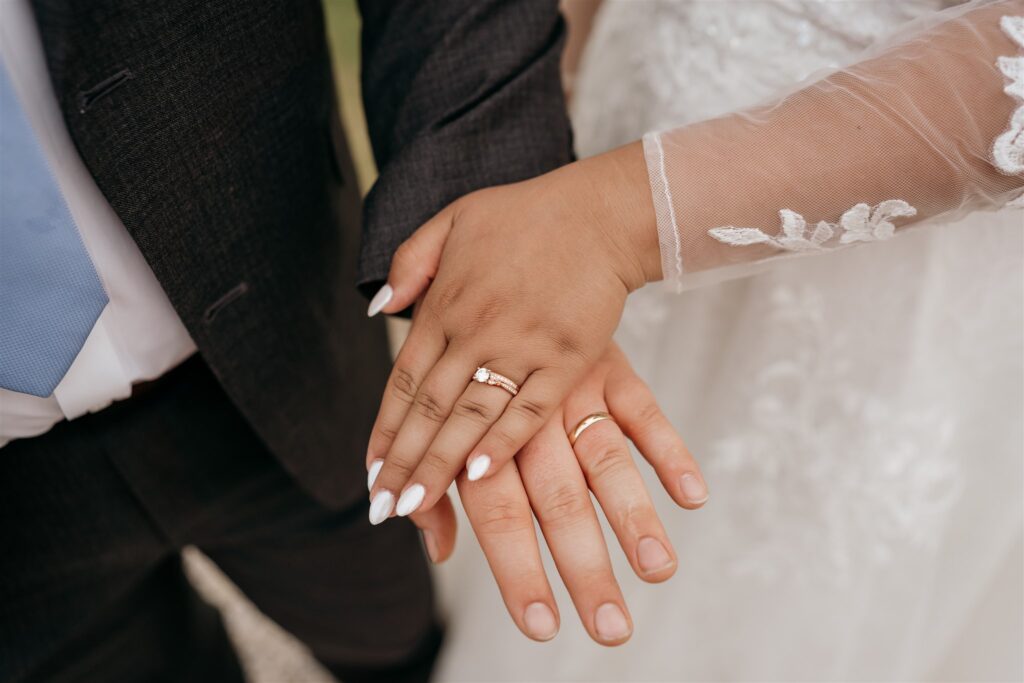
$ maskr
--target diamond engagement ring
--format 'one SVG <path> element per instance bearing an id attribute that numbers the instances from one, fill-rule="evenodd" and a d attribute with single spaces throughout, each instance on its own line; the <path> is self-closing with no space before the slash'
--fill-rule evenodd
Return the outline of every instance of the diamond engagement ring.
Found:
<path id="1" fill-rule="evenodd" d="M 513 396 L 517 395 L 519 388 L 517 384 L 508 378 L 500 374 L 483 367 L 479 367 L 472 376 L 472 380 L 477 382 L 499 387 L 505 390 Z"/>

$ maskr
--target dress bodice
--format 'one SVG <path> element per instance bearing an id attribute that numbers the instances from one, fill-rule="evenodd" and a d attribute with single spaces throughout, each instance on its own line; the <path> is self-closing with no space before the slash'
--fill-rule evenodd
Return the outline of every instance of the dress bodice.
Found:
<path id="1" fill-rule="evenodd" d="M 587 48 L 576 86 L 573 117 L 578 149 L 584 157 L 636 139 L 648 131 L 665 129 L 758 104 L 784 93 L 815 73 L 847 64 L 877 40 L 907 22 L 952 4 L 947 0 L 704 0 L 689 3 L 672 0 L 605 0 Z"/>

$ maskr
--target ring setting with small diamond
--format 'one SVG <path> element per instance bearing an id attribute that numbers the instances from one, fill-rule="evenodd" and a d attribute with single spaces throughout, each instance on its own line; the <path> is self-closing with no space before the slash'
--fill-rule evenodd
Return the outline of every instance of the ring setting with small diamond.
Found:
<path id="1" fill-rule="evenodd" d="M 510 379 L 498 373 L 492 371 L 484 367 L 478 367 L 472 376 L 472 380 L 480 383 L 498 387 L 503 389 L 513 396 L 517 395 L 519 388 L 517 384 Z"/>

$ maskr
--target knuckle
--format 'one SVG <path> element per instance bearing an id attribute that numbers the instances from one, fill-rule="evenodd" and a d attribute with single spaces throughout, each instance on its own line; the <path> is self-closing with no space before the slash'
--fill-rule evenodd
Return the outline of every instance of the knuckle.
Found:
<path id="1" fill-rule="evenodd" d="M 438 474 L 448 474 L 452 468 L 447 457 L 441 452 L 433 450 L 428 450 L 420 464 L 420 468 L 425 469 Z"/>
<path id="2" fill-rule="evenodd" d="M 564 355 L 580 357 L 585 356 L 582 341 L 576 333 L 567 333 L 563 332 L 555 335 L 553 339 L 554 346 L 559 353 Z"/>
<path id="3" fill-rule="evenodd" d="M 379 477 L 381 482 L 402 482 L 406 481 L 415 469 L 415 463 L 394 457 L 391 457 L 386 460 Z M 386 484 L 383 488 L 389 488 Z"/>
<path id="4" fill-rule="evenodd" d="M 629 536 L 636 538 L 643 534 L 642 530 L 647 529 L 651 526 L 648 520 L 654 515 L 653 510 L 648 508 L 644 505 L 634 502 L 630 502 L 618 506 L 610 511 L 606 510 L 605 513 L 613 527 L 623 531 Z"/>
<path id="5" fill-rule="evenodd" d="M 550 351 L 554 354 L 554 357 L 563 360 L 566 356 L 585 360 L 588 356 L 586 340 L 577 329 L 560 325 L 552 329 L 550 321 L 536 321 L 534 331 L 543 331 L 544 338 Z"/>
<path id="6" fill-rule="evenodd" d="M 444 409 L 443 405 L 435 398 L 433 394 L 426 391 L 420 391 L 415 398 L 415 408 L 419 414 L 431 421 L 436 422 L 444 422 L 447 417 L 447 413 Z"/>
<path id="7" fill-rule="evenodd" d="M 532 530 L 533 522 L 528 509 L 509 500 L 498 499 L 486 505 L 481 511 L 476 521 L 480 533 L 494 535 L 517 533 L 528 529 Z"/>
<path id="8" fill-rule="evenodd" d="M 507 451 L 517 451 L 520 446 L 519 440 L 517 439 L 515 434 L 504 428 L 500 428 L 492 431 L 491 436 L 498 445 Z"/>
<path id="9" fill-rule="evenodd" d="M 452 307 L 460 300 L 464 297 L 465 289 L 465 285 L 459 283 L 454 284 L 450 284 L 443 289 L 438 293 L 437 306 L 439 310 L 446 310 Z"/>
<path id="10" fill-rule="evenodd" d="M 606 439 L 592 445 L 580 459 L 588 479 L 594 481 L 603 481 L 617 478 L 627 473 L 632 466 L 632 459 L 626 447 L 616 439 Z"/>
<path id="11" fill-rule="evenodd" d="M 510 408 L 514 413 L 531 422 L 545 420 L 550 411 L 550 407 L 546 401 L 527 398 L 522 398 L 511 403 Z"/>
<path id="12" fill-rule="evenodd" d="M 415 400 L 418 387 L 418 383 L 412 373 L 406 369 L 401 367 L 396 367 L 393 373 L 391 385 L 393 395 L 397 398 L 405 403 L 410 403 Z"/>
<path id="13" fill-rule="evenodd" d="M 376 427 L 376 433 L 377 437 L 383 440 L 387 443 L 391 443 L 397 436 L 397 430 L 389 426 L 381 424 Z"/>
<path id="14" fill-rule="evenodd" d="M 476 422 L 488 424 L 492 423 L 495 417 L 495 411 L 481 402 L 470 399 L 463 398 L 456 405 L 453 412 L 460 417 L 467 418 Z"/>
<path id="15" fill-rule="evenodd" d="M 513 304 L 512 300 L 508 295 L 500 293 L 496 293 L 477 301 L 477 304 L 470 315 L 470 319 L 473 325 L 478 328 L 483 328 L 501 317 L 508 309 Z"/>
<path id="16" fill-rule="evenodd" d="M 480 329 L 485 327 L 492 322 L 498 317 L 498 312 L 486 306 L 481 306 L 474 309 L 469 316 L 469 323 L 472 329 Z"/>
<path id="17" fill-rule="evenodd" d="M 577 523 L 586 517 L 587 511 L 586 506 L 590 504 L 589 498 L 580 488 L 569 485 L 561 484 L 555 486 L 545 494 L 542 500 L 542 504 L 538 506 L 538 516 L 541 522 L 549 526 L 561 527 Z"/>
<path id="18" fill-rule="evenodd" d="M 413 266 L 416 262 L 415 248 L 414 243 L 410 240 L 405 240 L 398 248 L 395 252 L 393 259 L 394 263 L 402 267 Z"/>
<path id="19" fill-rule="evenodd" d="M 660 422 L 662 414 L 659 406 L 654 400 L 647 398 L 637 404 L 636 410 L 637 420 L 644 427 L 651 427 Z"/>

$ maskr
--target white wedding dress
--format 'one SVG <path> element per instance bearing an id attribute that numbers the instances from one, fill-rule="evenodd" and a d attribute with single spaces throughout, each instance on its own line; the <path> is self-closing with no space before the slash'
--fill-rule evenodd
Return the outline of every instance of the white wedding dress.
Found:
<path id="1" fill-rule="evenodd" d="M 636 580 L 611 534 L 608 543 L 637 628 L 629 644 L 610 650 L 590 643 L 562 589 L 562 632 L 549 644 L 530 643 L 512 626 L 477 546 L 464 531 L 455 557 L 438 572 L 451 626 L 440 681 L 915 680 L 1020 680 L 1024 675 L 1024 544 L 1024 269 L 1024 219 L 1018 210 L 971 215 L 958 223 L 909 232 L 889 241 L 807 258 L 773 261 L 755 274 L 676 293 L 653 285 L 631 296 L 617 339 L 701 463 L 712 495 L 704 510 L 689 513 L 674 506 L 651 471 L 646 478 L 680 558 L 679 573 L 667 584 L 651 586 Z M 851 62 L 861 51 L 902 23 L 952 4 L 933 0 L 730 0 L 604 0 L 577 79 L 573 117 L 580 156 L 593 154 L 657 131 L 771 100 L 816 71 Z"/>

